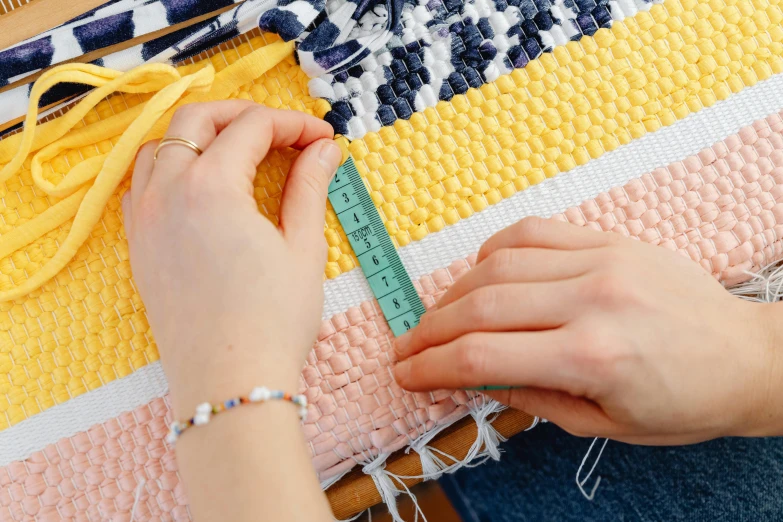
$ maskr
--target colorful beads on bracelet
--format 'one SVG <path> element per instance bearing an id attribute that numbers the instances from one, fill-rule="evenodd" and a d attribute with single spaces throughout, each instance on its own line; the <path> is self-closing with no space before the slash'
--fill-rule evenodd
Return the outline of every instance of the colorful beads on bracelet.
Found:
<path id="1" fill-rule="evenodd" d="M 193 417 L 184 422 L 176 421 L 172 422 L 166 441 L 173 445 L 186 430 L 194 426 L 201 426 L 209 423 L 212 416 L 240 405 L 277 400 L 288 401 L 298 406 L 300 419 L 305 421 L 307 414 L 307 398 L 303 395 L 294 395 L 278 390 L 270 390 L 265 387 L 256 387 L 246 396 L 236 397 L 217 404 L 203 403 L 199 404 Z"/>

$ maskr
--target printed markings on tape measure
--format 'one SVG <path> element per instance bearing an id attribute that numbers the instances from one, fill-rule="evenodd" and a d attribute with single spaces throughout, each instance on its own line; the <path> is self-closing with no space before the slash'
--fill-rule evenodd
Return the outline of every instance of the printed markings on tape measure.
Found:
<path id="1" fill-rule="evenodd" d="M 378 212 L 351 157 L 339 167 L 329 187 L 329 199 L 346 234 L 373 293 L 394 335 L 398 336 L 417 325 L 421 316 L 425 312 L 424 307 L 382 221 Z"/>

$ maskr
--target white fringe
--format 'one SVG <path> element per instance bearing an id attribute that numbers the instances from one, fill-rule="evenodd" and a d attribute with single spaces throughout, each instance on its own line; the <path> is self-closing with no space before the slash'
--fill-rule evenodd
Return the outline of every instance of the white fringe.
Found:
<path id="1" fill-rule="evenodd" d="M 767 265 L 756 273 L 748 272 L 744 272 L 752 279 L 728 289 L 730 293 L 739 297 L 753 302 L 766 303 L 776 302 L 783 299 L 783 262 L 777 262 Z"/>
<path id="2" fill-rule="evenodd" d="M 580 475 L 584 467 L 586 462 L 590 455 L 599 438 L 594 438 L 577 471 L 575 479 L 578 488 L 582 494 L 587 500 L 591 501 L 595 496 L 596 491 L 601 481 L 601 476 L 597 477 L 593 486 L 589 494 L 585 491 L 584 486 L 596 468 L 600 460 L 609 439 L 604 439 L 598 454 L 592 466 L 585 477 L 580 480 Z"/>

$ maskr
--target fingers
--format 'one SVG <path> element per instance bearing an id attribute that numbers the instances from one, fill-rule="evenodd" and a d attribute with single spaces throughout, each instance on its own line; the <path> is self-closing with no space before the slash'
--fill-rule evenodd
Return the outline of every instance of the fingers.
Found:
<path id="1" fill-rule="evenodd" d="M 491 397 L 511 407 L 553 422 L 571 434 L 583 437 L 611 437 L 618 432 L 618 427 L 597 404 L 587 399 L 576 397 L 565 392 L 531 387 L 492 391 L 485 393 Z"/>
<path id="2" fill-rule="evenodd" d="M 477 289 L 484 286 L 506 283 L 541 282 L 554 281 L 578 277 L 589 271 L 594 264 L 594 257 L 590 251 L 567 251 L 533 248 L 499 248 L 471 270 L 457 280 L 437 303 L 438 308 L 444 307 Z"/>
<path id="3" fill-rule="evenodd" d="M 256 105 L 254 102 L 246 100 L 225 100 L 208 103 L 202 103 L 185 105 L 176 111 L 166 133 L 166 137 L 179 137 L 192 141 L 203 151 L 207 150 L 220 132 L 245 110 Z M 197 153 L 183 146 L 169 146 L 160 150 L 156 164 L 160 171 L 167 174 L 182 172 L 199 158 Z"/>
<path id="4" fill-rule="evenodd" d="M 245 184 L 251 183 L 255 177 L 257 167 L 270 150 L 285 147 L 303 148 L 320 139 L 333 137 L 333 128 L 324 121 L 301 112 L 272 109 L 258 105 L 254 105 L 238 115 L 230 125 L 224 129 L 199 159 L 199 164 L 204 166 L 208 172 L 223 165 L 223 177 L 228 183 Z M 226 169 L 224 165 L 232 165 L 232 169 Z"/>
<path id="5" fill-rule="evenodd" d="M 578 250 L 602 247 L 623 240 L 621 235 L 597 231 L 563 222 L 535 217 L 524 219 L 494 235 L 486 241 L 479 251 L 477 262 L 481 262 L 488 257 L 495 251 L 502 248 L 540 248 L 570 250 Z"/>
<path id="6" fill-rule="evenodd" d="M 578 312 L 583 301 L 581 286 L 570 280 L 543 283 L 520 283 L 485 286 L 477 289 L 445 307 L 440 307 L 425 314 L 416 328 L 397 339 L 395 347 L 399 359 L 404 359 L 430 347 L 446 344 L 470 332 L 501 332 L 505 331 L 544 330 L 558 327 L 570 321 Z"/>
<path id="7" fill-rule="evenodd" d="M 121 200 L 121 206 L 123 214 L 123 222 L 125 229 L 126 234 L 126 238 L 130 239 L 132 232 L 132 213 L 131 194 L 131 190 L 127 190 L 123 196 Z"/>
<path id="8" fill-rule="evenodd" d="M 281 203 L 280 216 L 280 226 L 285 237 L 298 249 L 315 254 L 323 249 L 325 243 L 323 227 L 329 184 L 342 159 L 342 151 L 331 139 L 322 139 L 305 148 L 291 167 L 285 185 Z"/>
<path id="9" fill-rule="evenodd" d="M 137 154 L 132 179 L 131 188 L 128 192 L 130 199 L 130 204 L 132 208 L 138 208 L 138 204 L 148 184 L 152 174 L 154 166 L 153 154 L 160 140 L 154 140 L 143 145 Z"/>
<path id="10" fill-rule="evenodd" d="M 196 144 L 202 151 L 208 150 L 218 134 L 234 120 L 237 116 L 250 107 L 257 106 L 254 102 L 246 100 L 226 100 L 214 102 L 189 104 L 182 106 L 176 111 L 166 132 L 166 137 L 177 137 L 189 140 Z M 187 147 L 178 145 L 170 145 L 161 149 L 155 162 L 156 178 L 162 177 L 167 178 L 183 172 L 198 159 L 198 154 Z"/>
<path id="11" fill-rule="evenodd" d="M 568 336 L 561 329 L 538 332 L 508 333 L 471 333 L 449 343 L 427 349 L 397 364 L 394 369 L 394 375 L 400 387 L 412 391 L 428 391 L 437 389 L 466 388 L 488 385 L 529 386 L 557 389 L 577 393 L 585 389 L 579 374 L 572 368 Z"/>

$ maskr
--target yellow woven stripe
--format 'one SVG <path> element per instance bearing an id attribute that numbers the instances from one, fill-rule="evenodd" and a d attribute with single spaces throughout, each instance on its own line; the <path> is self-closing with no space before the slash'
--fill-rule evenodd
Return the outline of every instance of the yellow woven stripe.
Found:
<path id="1" fill-rule="evenodd" d="M 122 229 L 119 196 L 111 199 L 101 220 L 73 261 L 51 282 L 23 299 L 0 305 L 0 431 L 54 405 L 130 373 L 159 357 L 142 306 L 130 277 L 127 246 Z M 306 94 L 307 79 L 291 57 L 257 81 L 241 87 L 233 97 L 252 99 L 274 107 L 289 108 L 313 113 L 314 100 Z M 20 174 L 0 185 L 0 234 L 5 234 L 45 211 L 58 201 L 33 186 L 29 157 Z M 8 288 L 28 278 L 51 256 L 67 235 L 71 225 L 67 223 L 7 258 L 0 260 L 0 289 Z M 276 213 L 282 177 L 293 157 L 290 151 L 273 154 L 261 167 L 255 192 L 263 211 L 268 214 Z M 93 146 L 63 152 L 43 166 L 44 178 L 57 184 L 71 167 L 97 155 L 109 152 L 118 139 L 112 138 Z M 124 94 L 110 97 L 85 116 L 84 124 L 93 123 L 135 106 L 150 97 Z M 278 40 L 275 36 L 255 36 L 245 44 L 212 56 L 209 61 L 219 71 L 253 50 Z M 192 72 L 203 65 L 199 63 L 183 67 L 183 74 Z"/>
<path id="2" fill-rule="evenodd" d="M 437 231 L 547 178 L 565 171 L 712 104 L 783 69 L 780 0 L 668 0 L 664 3 L 577 42 L 572 42 L 489 84 L 431 108 L 351 143 L 349 149 L 372 190 L 372 196 L 397 244 L 401 246 Z M 328 278 L 352 269 L 357 264 L 334 214 L 327 215 L 329 250 Z"/>

